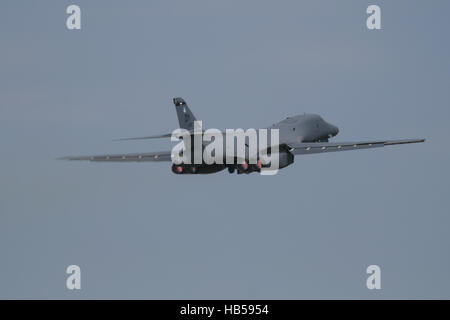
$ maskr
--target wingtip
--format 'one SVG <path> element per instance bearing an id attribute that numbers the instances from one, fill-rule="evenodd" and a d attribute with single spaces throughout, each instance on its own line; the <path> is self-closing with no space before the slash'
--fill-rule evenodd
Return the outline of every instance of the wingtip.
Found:
<path id="1" fill-rule="evenodd" d="M 425 142 L 426 139 L 425 138 L 421 138 L 419 139 L 415 139 L 397 140 L 389 140 L 384 143 L 384 145 L 391 145 L 406 144 L 417 143 L 421 143 Z"/>

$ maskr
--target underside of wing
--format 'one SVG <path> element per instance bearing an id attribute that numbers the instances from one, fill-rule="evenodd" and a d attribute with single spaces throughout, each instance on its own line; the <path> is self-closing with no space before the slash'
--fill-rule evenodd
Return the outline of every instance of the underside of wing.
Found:
<path id="1" fill-rule="evenodd" d="M 61 160 L 82 160 L 98 162 L 167 162 L 171 161 L 171 151 L 165 151 L 163 152 L 142 153 L 124 154 L 107 154 L 103 155 L 81 156 L 70 156 L 58 158 Z"/>
<path id="2" fill-rule="evenodd" d="M 373 148 L 381 147 L 393 145 L 416 143 L 420 143 L 425 141 L 425 139 L 408 139 L 406 140 L 398 140 L 370 141 L 348 142 L 336 142 L 330 143 L 326 142 L 322 143 L 303 143 L 289 144 L 288 146 L 290 152 L 296 155 L 314 154 L 319 153 L 342 151 L 357 150 Z"/>

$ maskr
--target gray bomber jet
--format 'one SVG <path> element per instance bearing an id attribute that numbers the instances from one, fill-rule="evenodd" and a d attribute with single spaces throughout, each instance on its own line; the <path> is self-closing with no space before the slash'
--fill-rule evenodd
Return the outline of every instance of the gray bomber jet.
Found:
<path id="1" fill-rule="evenodd" d="M 425 142 L 425 139 L 389 140 L 358 141 L 350 142 L 327 142 L 339 133 L 338 127 L 328 123 L 319 115 L 311 114 L 304 114 L 286 118 L 266 129 L 279 129 L 279 143 L 278 147 L 279 163 L 279 168 L 283 168 L 293 163 L 295 155 L 301 155 L 367 149 L 394 145 Z M 177 174 L 202 174 L 219 172 L 227 168 L 229 172 L 245 173 L 260 172 L 262 165 L 260 160 L 255 164 L 250 164 L 248 158 L 241 161 L 235 161 L 230 164 L 227 160 L 222 164 L 215 163 L 211 164 L 172 164 L 172 171 Z M 160 152 L 98 155 L 88 156 L 72 156 L 60 158 L 66 160 L 85 160 L 99 162 L 172 162 L 171 151 Z M 196 119 L 186 103 L 182 98 L 174 98 L 173 102 L 175 106 L 180 128 L 185 129 L 194 134 L 194 123 Z M 118 139 L 121 140 L 133 140 L 163 138 L 169 138 L 173 134 L 166 134 L 132 138 Z M 270 146 L 267 151 L 270 155 Z"/>

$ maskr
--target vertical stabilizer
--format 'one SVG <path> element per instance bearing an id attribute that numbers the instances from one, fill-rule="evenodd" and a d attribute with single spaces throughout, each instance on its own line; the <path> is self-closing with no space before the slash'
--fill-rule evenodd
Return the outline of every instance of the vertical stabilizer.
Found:
<path id="1" fill-rule="evenodd" d="M 179 97 L 173 99 L 173 102 L 175 106 L 180 128 L 181 128 L 192 131 L 194 130 L 194 121 L 196 121 L 195 117 L 184 100 L 184 99 L 183 99 Z"/>

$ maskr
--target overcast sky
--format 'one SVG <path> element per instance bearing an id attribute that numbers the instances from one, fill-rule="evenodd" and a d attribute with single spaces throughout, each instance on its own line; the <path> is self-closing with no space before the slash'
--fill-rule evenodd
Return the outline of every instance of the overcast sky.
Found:
<path id="1" fill-rule="evenodd" d="M 97 298 L 202 299 L 401 298 L 450 298 L 450 176 L 448 166 L 450 159 L 450 59 L 448 1 L 315 1 L 85 1 L 30 1 L 6 0 L 0 1 L 0 298 Z M 57 161 L 57 156 L 171 150 L 171 141 L 111 142 L 115 138 L 172 132 L 178 124 L 171 98 L 182 96 L 205 128 L 262 128 L 288 116 L 307 112 L 316 113 L 341 129 L 334 141 L 377 139 L 427 138 L 426 143 L 369 150 L 297 157 L 294 164 L 273 176 L 227 174 L 179 176 L 170 172 L 170 163 L 93 163 Z M 81 6 L 82 30 L 66 29 L 66 7 L 72 3 Z M 81 266 L 81 291 L 66 290 L 66 267 L 72 264 Z M 371 4 L 380 5 L 382 30 L 366 29 L 366 7 Z M 380 265 L 382 274 L 381 290 L 366 289 L 367 265 Z"/>

